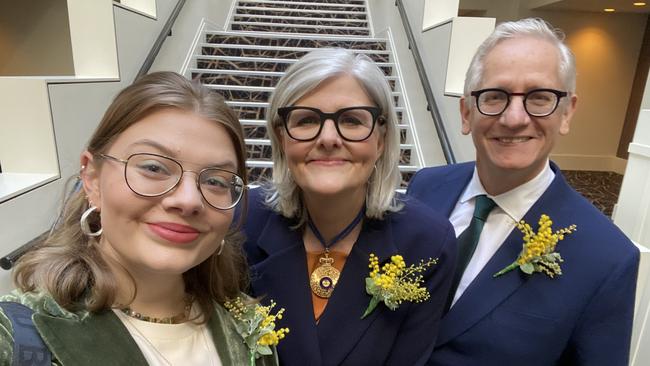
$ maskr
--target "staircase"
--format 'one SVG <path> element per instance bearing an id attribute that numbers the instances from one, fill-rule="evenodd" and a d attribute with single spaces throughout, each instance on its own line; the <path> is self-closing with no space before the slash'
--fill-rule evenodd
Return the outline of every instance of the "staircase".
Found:
<path id="1" fill-rule="evenodd" d="M 351 49 L 370 56 L 384 72 L 392 88 L 399 122 L 401 145 L 400 170 L 402 174 L 402 188 L 406 187 L 411 176 L 422 165 L 415 151 L 411 132 L 413 124 L 402 99 L 403 92 L 389 38 L 374 38 L 371 24 L 371 17 L 365 0 L 236 0 L 235 7 L 226 31 L 206 31 L 194 59 L 194 67 L 188 70 L 188 76 L 201 82 L 224 96 L 227 102 L 238 114 L 244 128 L 248 155 L 249 181 L 254 184 L 261 179 L 270 179 L 272 168 L 270 141 L 266 129 L 265 113 L 270 95 L 278 81 L 288 67 L 305 54 L 317 48 L 332 47 Z"/>

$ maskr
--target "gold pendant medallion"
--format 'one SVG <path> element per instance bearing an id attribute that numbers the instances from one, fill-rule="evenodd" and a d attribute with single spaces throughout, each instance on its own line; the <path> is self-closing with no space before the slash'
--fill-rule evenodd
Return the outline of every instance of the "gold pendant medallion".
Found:
<path id="1" fill-rule="evenodd" d="M 337 283 L 340 276 L 340 271 L 332 266 L 334 259 L 330 257 L 327 250 L 319 260 L 319 266 L 311 273 L 310 280 L 310 285 L 311 289 L 316 296 L 323 298 L 329 298 L 331 295 Z"/>

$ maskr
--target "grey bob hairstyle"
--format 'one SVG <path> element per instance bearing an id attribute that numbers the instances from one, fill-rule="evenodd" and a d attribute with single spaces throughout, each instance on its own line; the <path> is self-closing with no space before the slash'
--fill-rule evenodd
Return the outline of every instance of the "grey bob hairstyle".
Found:
<path id="1" fill-rule="evenodd" d="M 297 219 L 300 226 L 307 218 L 306 210 L 301 201 L 301 190 L 296 184 L 288 168 L 280 137 L 283 127 L 283 123 L 277 112 L 279 108 L 293 105 L 304 96 L 317 88 L 326 80 L 343 75 L 350 75 L 357 80 L 371 99 L 381 111 L 381 117 L 386 122 L 378 129 L 384 141 L 384 151 L 377 161 L 376 166 L 369 178 L 366 196 L 366 214 L 368 218 L 382 219 L 385 212 L 399 210 L 401 206 L 394 196 L 401 178 L 398 166 L 399 158 L 399 135 L 397 129 L 397 119 L 390 87 L 383 72 L 369 57 L 363 54 L 356 54 L 350 50 L 335 48 L 325 48 L 310 52 L 289 68 L 279 82 L 271 98 L 267 116 L 267 127 L 271 139 L 273 164 L 272 186 L 266 188 L 267 192 L 266 204 L 285 217 Z"/>

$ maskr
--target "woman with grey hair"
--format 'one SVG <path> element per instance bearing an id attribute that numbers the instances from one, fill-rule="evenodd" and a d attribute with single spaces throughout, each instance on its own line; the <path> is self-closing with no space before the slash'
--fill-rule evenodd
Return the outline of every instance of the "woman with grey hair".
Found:
<path id="1" fill-rule="evenodd" d="M 247 236 L 245 247 L 251 267 L 253 294 L 273 299 L 286 309 L 283 322 L 292 332 L 278 347 L 281 365 L 414 365 L 423 364 L 432 350 L 454 267 L 456 253 L 454 232 L 448 221 L 413 200 L 406 201 L 395 193 L 399 180 L 399 140 L 391 91 L 383 73 L 367 56 L 342 49 L 320 49 L 310 53 L 289 68 L 278 84 L 271 99 L 267 117 L 268 129 L 272 144 L 274 168 L 272 185 L 252 190 L 245 229 Z M 405 277 L 411 264 L 422 270 Z"/>

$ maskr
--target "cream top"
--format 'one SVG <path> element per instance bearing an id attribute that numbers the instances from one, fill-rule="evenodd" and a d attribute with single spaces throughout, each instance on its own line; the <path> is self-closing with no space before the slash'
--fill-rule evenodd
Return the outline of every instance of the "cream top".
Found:
<path id="1" fill-rule="evenodd" d="M 112 309 L 125 326 L 139 347 L 149 365 L 158 366 L 193 365 L 218 366 L 222 365 L 209 329 L 206 324 L 197 324 L 191 321 L 178 324 L 164 324 L 148 322 L 136 319 L 125 314 L 120 309 Z"/>

